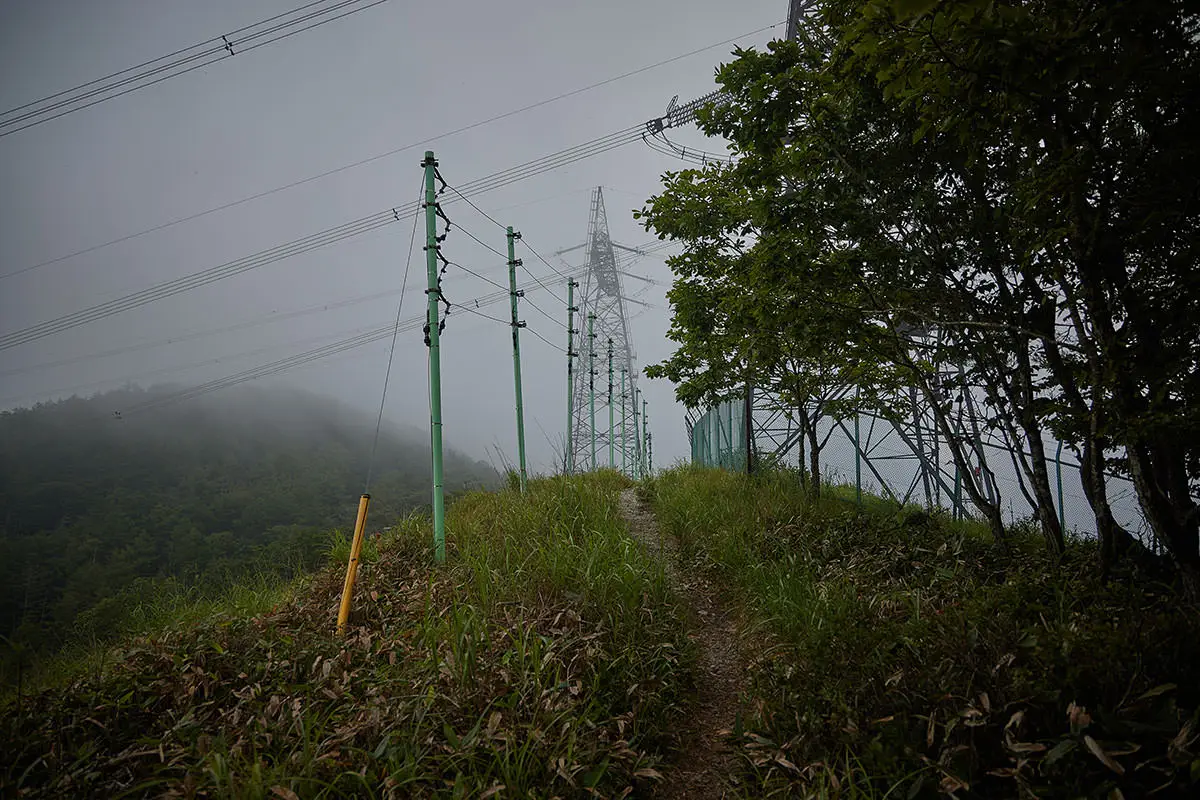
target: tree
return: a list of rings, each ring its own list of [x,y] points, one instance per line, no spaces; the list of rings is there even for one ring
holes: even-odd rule
[[[1197,188],[1191,176],[1200,156],[1188,131],[1200,123],[1196,55],[1200,27],[1182,3],[1123,4],[829,0],[820,7],[820,37],[801,43],[772,43],[767,52],[742,51],[717,74],[731,100],[700,114],[705,131],[728,137],[738,158],[732,166],[671,174],[643,214],[650,227],[684,241],[693,284],[722,256],[721,275],[737,266],[759,297],[788,296],[790,319],[770,321],[780,349],[842,354],[849,364],[869,365],[923,393],[975,505],[1002,539],[1000,509],[977,485],[968,466],[972,435],[955,429],[946,411],[946,395],[981,390],[989,402],[988,421],[1023,451],[1014,458],[1028,499],[1052,548],[1063,547],[1045,464],[1044,435],[1047,428],[1078,448],[1107,566],[1135,543],[1111,518],[1104,481],[1106,463],[1128,470],[1148,520],[1194,592],[1200,590],[1196,388],[1200,319],[1184,310],[1200,300],[1196,276]],[[724,237],[750,234],[735,261],[715,246]],[[967,366],[946,385],[933,366],[946,358]],[[690,321],[682,319],[674,337],[689,344]],[[751,265],[776,265],[749,280]],[[913,332],[938,331],[935,346]],[[850,369],[849,379],[871,385],[871,379]]]

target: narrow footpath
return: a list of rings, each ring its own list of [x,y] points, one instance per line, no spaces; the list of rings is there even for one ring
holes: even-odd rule
[[[679,751],[658,790],[657,796],[671,800],[687,798],[703,800],[733,796],[729,780],[735,765],[735,755],[725,740],[735,723],[741,687],[736,622],[721,602],[716,588],[702,576],[682,574],[679,568],[678,546],[673,537],[660,534],[652,511],[640,502],[634,489],[626,489],[620,495],[620,510],[634,536],[654,555],[663,561],[668,581],[688,607],[692,639],[699,651],[696,694],[690,714],[681,725]]]

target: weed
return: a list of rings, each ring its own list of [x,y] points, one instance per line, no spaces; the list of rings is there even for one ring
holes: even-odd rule
[[[663,755],[682,695],[690,684],[691,658],[662,569],[633,544],[616,512],[616,491],[629,483],[617,474],[531,480],[527,492],[468,493],[452,504],[447,517],[449,556],[445,567],[432,566],[429,519],[413,515],[390,526],[360,568],[354,611],[345,637],[333,635],[347,544],[334,538],[329,568],[282,595],[276,608],[264,608],[251,591],[231,593],[227,605],[195,608],[149,634],[126,640],[99,670],[78,670],[69,682],[4,706],[0,748],[8,755],[0,783],[25,796],[158,796],[165,793],[235,797],[383,797],[576,796],[646,790]]]
[[[750,715],[740,736],[745,784],[751,793],[786,793],[798,787],[811,796],[917,796],[944,793],[981,797],[1141,795],[1156,789],[1175,796],[1195,791],[1200,780],[1200,748],[1196,747],[1200,700],[1200,620],[1195,609],[1166,588],[1142,582],[1105,585],[1092,573],[1092,543],[1075,540],[1061,562],[1045,551],[1036,532],[1013,530],[1009,553],[998,552],[978,525],[866,498],[861,510],[835,489],[812,501],[786,472],[750,477],[686,467],[658,475],[654,492],[660,524],[680,539],[685,557],[735,587],[748,616]]]

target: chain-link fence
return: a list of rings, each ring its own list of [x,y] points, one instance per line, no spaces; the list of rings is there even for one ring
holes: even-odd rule
[[[747,465],[746,406],[742,399],[723,402],[711,408],[695,420],[689,420],[689,431],[692,463],[738,471],[745,471]]]
[[[894,423],[877,416],[865,415],[838,420],[823,416],[816,425],[821,477],[825,484],[846,486],[851,492],[871,494],[900,503],[942,509],[956,517],[978,517],[947,447],[934,432],[910,419]],[[738,471],[746,471],[746,405],[743,399],[722,402],[689,422],[692,463]],[[982,434],[974,441],[969,457],[975,480],[1000,508],[1007,524],[1032,517],[1034,511],[1021,488],[1021,471],[1015,453],[992,435]],[[764,466],[777,465],[797,469],[810,467],[811,444],[801,437],[796,413],[771,404],[768,398],[756,398],[752,415],[754,464]],[[1080,468],[1070,449],[1053,440],[1045,441],[1048,472],[1056,508],[1065,531],[1087,537],[1096,535],[1095,517],[1084,493]],[[1111,474],[1106,481],[1109,501],[1116,521],[1150,549],[1159,550],[1138,504],[1131,481]]]

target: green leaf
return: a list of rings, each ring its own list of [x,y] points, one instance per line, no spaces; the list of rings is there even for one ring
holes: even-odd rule
[[[895,0],[892,4],[893,10],[899,19],[903,20],[910,19],[922,16],[938,5],[939,0]]]
[[[1055,747],[1050,750],[1042,761],[1043,765],[1049,766],[1077,749],[1078,745],[1076,741],[1072,739],[1066,739],[1059,742]]]

